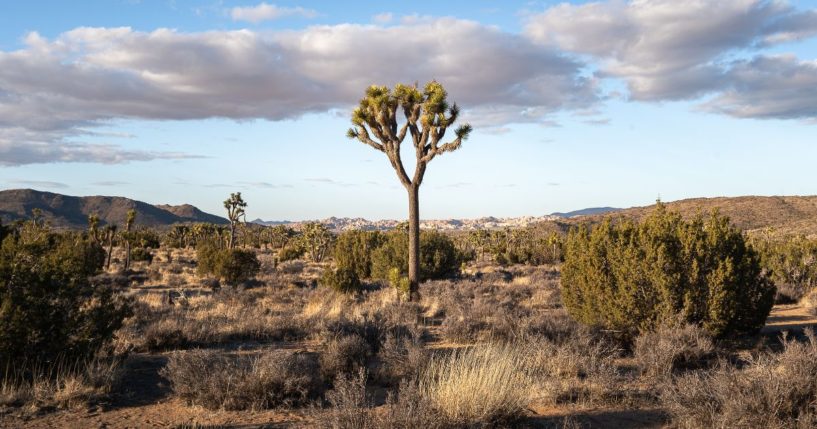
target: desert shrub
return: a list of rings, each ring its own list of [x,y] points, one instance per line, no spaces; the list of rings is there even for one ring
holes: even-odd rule
[[[260,264],[255,253],[251,250],[235,249],[220,249],[215,243],[206,241],[201,241],[197,247],[197,256],[198,264],[197,271],[200,276],[212,275],[220,279],[225,283],[229,285],[237,285],[253,279],[258,273],[260,269]]]
[[[435,231],[422,231],[420,241],[420,276],[422,280],[445,278],[458,273],[464,258],[463,254],[457,249],[452,239],[445,234]],[[399,269],[401,276],[406,276],[408,272],[408,234],[403,231],[392,231],[385,235],[384,243],[374,251],[371,257],[372,261],[371,275],[375,278],[388,280],[390,271],[394,268]]]
[[[230,356],[216,350],[193,350],[185,352],[176,352],[171,355],[161,374],[170,381],[175,395],[193,405],[199,405],[209,409],[245,410],[301,405],[321,392],[322,385],[317,375],[317,363],[312,356],[302,353],[264,353],[258,356]]]
[[[151,249],[146,248],[138,247],[131,250],[131,261],[138,262],[146,262],[151,265],[154,257],[150,250]]]
[[[410,282],[408,277],[401,274],[400,270],[395,267],[389,270],[388,278],[388,282],[391,287],[398,291],[401,296],[407,296],[410,292]]]
[[[220,265],[215,273],[219,277],[228,285],[237,285],[248,281],[254,278],[258,273],[260,268],[260,264],[255,253],[250,250],[236,249],[232,249],[225,252]]]
[[[22,371],[26,368],[46,363],[53,366],[57,361],[72,362],[88,358],[113,339],[115,333],[129,313],[129,301],[116,294],[113,288],[101,283],[93,284],[88,279],[101,271],[106,254],[98,244],[76,233],[57,234],[40,227],[30,225],[18,234],[7,236],[0,247],[0,365]]]
[[[568,336],[555,339],[536,338],[530,340],[526,345],[530,360],[531,372],[540,385],[542,398],[554,403],[574,402],[593,403],[605,403],[614,402],[623,392],[622,386],[617,378],[616,359],[621,356],[622,351],[615,342],[587,328],[580,328]]]
[[[78,362],[71,366],[62,366],[54,370],[50,367],[43,372],[38,372],[20,377],[7,373],[0,386],[0,406],[23,406],[30,410],[54,408],[71,409],[85,407],[106,398],[121,380],[123,374],[121,358],[102,357]]]
[[[296,243],[290,243],[277,252],[277,257],[280,262],[284,262],[299,259],[303,257],[306,251],[305,248]]]
[[[756,237],[752,241],[759,251],[763,267],[769,271],[772,279],[785,294],[784,296],[792,301],[797,301],[809,291],[817,287],[817,240],[807,238],[803,236],[789,236],[778,239],[766,240]]]
[[[378,352],[378,356],[380,363],[377,373],[377,378],[382,382],[389,384],[396,384],[403,379],[416,376],[426,364],[429,358],[429,354],[425,349],[421,338],[417,335],[404,335],[388,334],[381,347]]]
[[[197,272],[199,276],[203,277],[213,273],[217,270],[217,267],[220,263],[220,258],[222,254],[222,250],[218,244],[212,240],[205,240],[203,239],[198,242],[196,249]]]
[[[666,385],[661,395],[661,401],[672,417],[672,425],[681,428],[722,427],[753,428],[811,428],[817,425],[817,346],[813,332],[809,332],[807,342],[784,341],[784,350],[779,353],[765,353],[747,362],[743,370],[723,362],[719,368],[706,372],[695,372],[678,378]]]
[[[713,343],[706,332],[696,325],[677,322],[675,323],[664,323],[654,331],[644,332],[635,339],[633,350],[635,360],[643,374],[652,377],[665,378],[669,377],[676,371],[680,369],[697,368],[703,365],[707,359],[712,357],[714,349]]]
[[[338,236],[335,244],[333,256],[336,264],[339,268],[347,268],[353,270],[359,279],[365,279],[371,277],[372,257],[373,251],[381,245],[384,239],[383,234],[379,232],[375,231],[350,230],[342,233]]]
[[[563,235],[539,225],[502,231],[493,231],[484,238],[487,247],[489,247],[495,261],[500,265],[517,264],[538,265],[559,263],[562,256],[562,242]]]
[[[328,287],[338,292],[345,293],[355,293],[360,291],[362,286],[357,274],[354,269],[347,267],[339,267],[334,269],[330,268],[325,270],[321,278],[320,282],[322,286]]]
[[[512,345],[481,344],[470,348],[456,350],[447,355],[433,357],[421,375],[419,383],[420,394],[448,425],[458,427],[470,427],[489,424],[506,425],[518,420],[524,416],[532,396],[533,381],[530,375],[525,353]]]
[[[451,423],[434,408],[420,390],[416,380],[403,380],[395,392],[389,392],[386,399],[386,404],[378,410],[373,409],[373,403],[366,389],[367,376],[365,371],[361,370],[356,374],[345,375],[335,380],[334,389],[326,393],[329,411],[315,410],[314,414],[316,427],[328,429],[413,429],[417,428],[430,429],[452,429],[462,427]]]
[[[562,268],[562,298],[570,314],[585,324],[621,331],[623,335],[633,336],[640,330],[649,330],[680,313],[685,321],[701,325],[714,336],[755,332],[762,327],[773,303],[775,287],[761,269],[759,256],[746,242],[742,233],[730,224],[728,218],[712,213],[707,219],[700,216],[688,222],[661,204],[641,223],[624,220],[614,223],[609,219],[593,227],[581,226],[570,231],[565,246],[565,262]]]
[[[366,386],[367,377],[364,368],[360,368],[353,374],[342,374],[334,381],[333,389],[326,393],[326,398],[330,407],[328,413],[321,413],[317,415],[316,427],[329,429],[374,429],[378,427],[374,422],[371,410],[371,400],[367,397]]]
[[[321,372],[326,380],[333,380],[340,375],[354,373],[357,369],[365,367],[366,361],[371,351],[369,345],[360,335],[352,334],[333,339],[327,344],[324,350],[320,355],[320,362]]]

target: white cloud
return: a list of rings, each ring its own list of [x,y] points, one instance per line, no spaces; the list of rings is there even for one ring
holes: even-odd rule
[[[390,23],[393,19],[393,14],[391,13],[385,12],[387,13],[382,13],[375,15],[372,17],[372,21],[377,24],[381,24],[381,25]]]
[[[523,37],[469,21],[446,19],[419,19],[415,24],[384,27],[360,25],[317,26],[298,31],[260,33],[247,30],[183,33],[165,29],[142,33],[128,28],[77,28],[50,41],[32,32],[24,49],[0,53],[0,152],[5,165],[38,162],[94,161],[111,163],[145,159],[182,157],[186,155],[128,151],[112,145],[94,145],[76,142],[95,128],[117,119],[185,120],[218,117],[239,120],[262,118],[272,120],[296,118],[307,113],[348,110],[371,83],[424,82],[433,79],[441,81],[477,126],[497,126],[513,122],[537,122],[556,110],[588,108],[598,101],[595,80],[581,77],[583,63],[567,58],[554,49],[538,47]]]
[[[739,61],[732,64],[728,73],[729,87],[713,99],[702,105],[703,109],[742,118],[817,119],[817,61],[801,61],[791,55],[780,56],[759,56],[749,61]]]
[[[268,4],[263,2],[255,6],[241,7],[235,7],[230,10],[231,18],[235,21],[247,21],[253,23],[259,23],[259,22],[279,19],[291,16],[298,16],[306,18],[314,18],[318,13],[314,10],[301,7],[280,7],[273,4]]]
[[[578,5],[562,4],[530,17],[526,27],[526,34],[543,45],[554,46],[573,52],[590,55],[599,59],[601,68],[600,76],[621,78],[627,83],[631,98],[644,101],[659,100],[692,99],[729,86],[728,55],[741,51],[752,50],[774,43],[803,39],[817,34],[817,11],[798,11],[784,1],[744,0],[723,0],[715,2],[700,0],[635,0],[630,2],[619,1],[597,2]]]

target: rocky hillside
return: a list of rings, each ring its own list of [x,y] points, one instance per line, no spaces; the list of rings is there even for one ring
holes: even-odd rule
[[[775,235],[788,234],[794,234],[817,235],[817,196],[742,196],[738,197],[695,198],[665,203],[669,208],[680,213],[686,218],[692,217],[699,213],[708,213],[715,209],[719,210],[721,214],[728,216],[735,225],[748,232],[767,231]],[[629,208],[610,214],[614,217],[623,216],[639,219],[646,215],[655,205],[650,206]],[[604,216],[584,217],[584,219],[597,219]]]
[[[136,224],[154,227],[168,226],[177,223],[202,222],[226,224],[226,219],[206,213],[191,205],[172,206],[166,205],[154,205],[122,197],[99,196],[79,197],[26,189],[0,190],[0,218],[4,223],[31,217],[32,211],[36,208],[41,210],[45,219],[57,228],[86,228],[89,214],[97,213],[102,224],[124,224],[127,212],[133,208],[137,211]]]

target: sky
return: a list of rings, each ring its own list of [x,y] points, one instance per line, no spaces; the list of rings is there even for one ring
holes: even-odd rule
[[[330,216],[399,219],[407,217],[407,196],[384,154],[346,136],[351,112],[369,85],[440,81],[463,111],[460,119],[475,129],[458,151],[438,156],[429,164],[420,193],[422,219],[530,216],[597,206],[629,207],[692,197],[817,194],[817,2],[813,0],[650,0],[582,2],[530,1],[431,1],[391,2],[108,0],[73,2],[0,0],[0,189],[29,188],[72,195],[120,195],[155,204],[190,204],[219,215],[230,192],[243,192],[249,219],[282,220],[322,219]],[[404,151],[404,163],[412,171],[414,154]]]

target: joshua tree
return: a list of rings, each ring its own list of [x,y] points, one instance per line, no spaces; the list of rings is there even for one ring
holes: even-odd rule
[[[98,215],[95,213],[88,216],[88,226],[89,234],[95,243],[99,244],[99,224],[100,220]]]
[[[409,202],[409,227],[408,266],[410,299],[418,299],[420,246],[419,211],[419,191],[428,163],[439,154],[457,150],[473,129],[467,124],[460,125],[454,132],[455,138],[447,143],[440,144],[449,128],[457,121],[460,111],[455,103],[449,106],[445,89],[440,83],[431,80],[421,92],[416,86],[397,84],[392,91],[388,87],[372,85],[368,88],[358,107],[352,113],[353,128],[348,129],[347,136],[352,139],[356,139],[386,154],[400,181],[408,192]],[[408,134],[415,149],[415,170],[411,178],[405,170],[401,157],[400,145]],[[405,123],[399,126],[397,117],[401,108],[406,119]]]
[[[308,250],[311,258],[314,262],[321,262],[325,257],[331,248],[334,240],[333,234],[329,231],[325,225],[317,222],[309,222],[304,225],[302,231],[302,238],[305,246]]]
[[[124,268],[126,272],[130,267],[131,250],[131,228],[135,221],[136,216],[137,212],[133,208],[127,212],[125,227],[125,235],[124,237],[126,245],[126,251]]]
[[[106,239],[107,239],[108,249],[106,261],[106,270],[110,268],[111,259],[114,240],[116,233],[117,228],[115,224],[109,224],[104,228]]]
[[[32,222],[33,220],[35,226],[41,226],[43,222],[42,223],[43,214],[42,210],[38,208],[34,208],[33,210],[32,208]]]
[[[227,211],[228,219],[230,222],[230,232],[228,248],[233,249],[235,244],[236,228],[241,217],[245,216],[245,211],[244,209],[248,204],[242,199],[240,191],[236,193],[231,193],[230,198],[224,201],[224,206]]]

